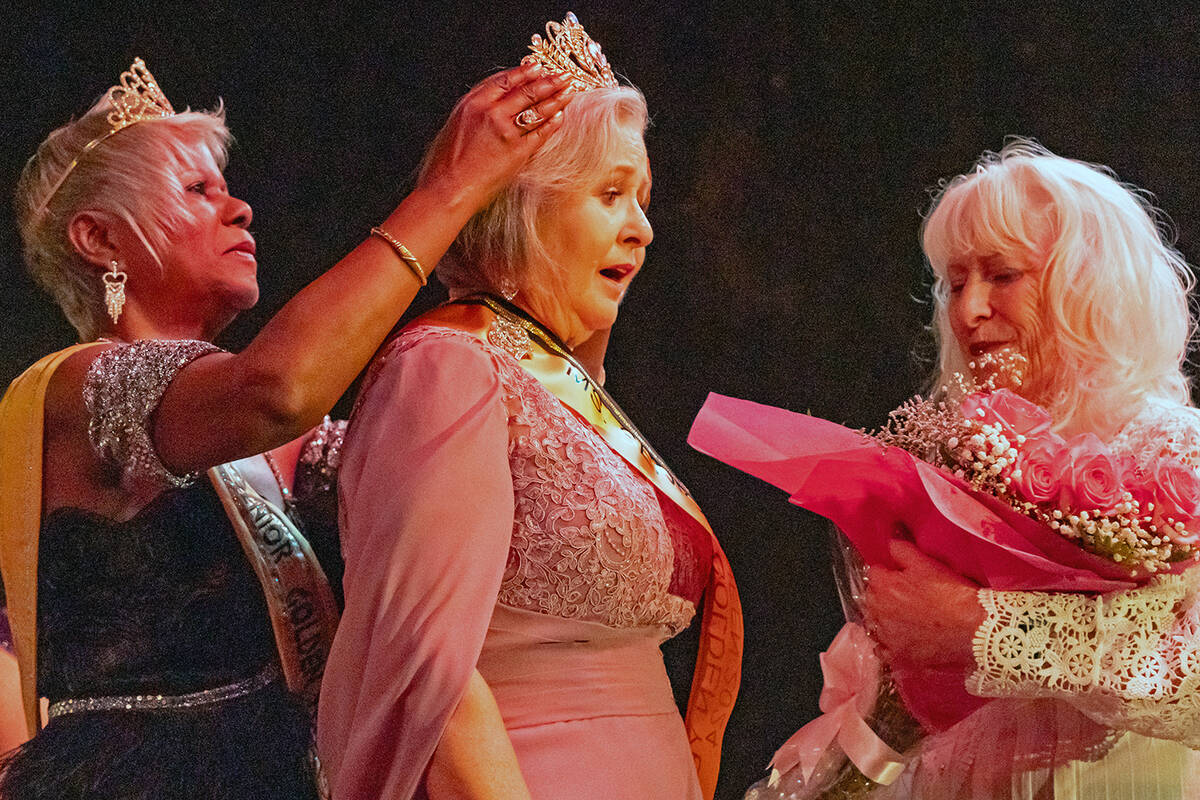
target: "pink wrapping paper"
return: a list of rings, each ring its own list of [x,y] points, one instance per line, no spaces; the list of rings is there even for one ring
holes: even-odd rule
[[[830,421],[712,393],[695,419],[688,440],[694,448],[790,493],[790,502],[830,519],[842,530],[868,565],[892,566],[888,545],[895,539],[908,540],[953,571],[985,587],[996,589],[1102,593],[1133,588],[1137,584],[1121,566],[1089,553],[1042,524],[1020,514],[995,497],[972,490],[967,483],[896,448],[886,447],[860,433]],[[963,674],[932,674],[928,669],[910,675],[894,667],[893,676],[910,712],[929,730],[945,730],[989,702],[966,693]]]
[[[966,483],[896,448],[884,447],[859,432],[819,418],[711,393],[693,424],[688,441],[696,449],[789,492],[791,502],[829,519],[841,528],[868,564],[892,565],[888,555],[889,543],[896,538],[906,539],[956,572],[988,588],[1008,590],[1107,592],[1132,588],[1136,583],[1121,566],[1087,552],[1045,526],[1014,511],[999,499],[972,490]]]

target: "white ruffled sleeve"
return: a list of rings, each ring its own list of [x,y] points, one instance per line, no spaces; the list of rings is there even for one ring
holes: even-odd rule
[[[971,693],[987,697],[1058,698],[1110,728],[1176,740],[1200,750],[1200,565],[1178,575],[1164,575],[1137,589],[1101,596],[1055,593],[981,590],[978,596],[987,616],[974,638],[976,669],[966,684]],[[1142,463],[1168,453],[1196,466],[1200,463],[1200,417],[1195,409],[1155,404],[1128,425],[1113,442],[1113,448],[1129,453]]]

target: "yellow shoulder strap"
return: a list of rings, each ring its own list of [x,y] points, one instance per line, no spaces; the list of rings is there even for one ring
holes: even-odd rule
[[[6,595],[10,623],[19,666],[22,697],[29,734],[34,735],[41,727],[36,681],[37,563],[42,504],[43,433],[45,393],[55,370],[78,350],[97,344],[89,343],[70,347],[44,357],[12,382],[0,403],[0,564]]]

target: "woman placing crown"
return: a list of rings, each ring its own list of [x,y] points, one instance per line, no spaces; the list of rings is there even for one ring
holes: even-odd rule
[[[27,164],[16,192],[19,221],[29,270],[57,301],[85,343],[45,358],[12,383],[0,409],[0,554],[30,734],[39,728],[38,697],[49,700],[48,725],[6,760],[0,779],[0,796],[11,798],[312,798],[318,795],[310,719],[339,608],[313,550],[337,560],[337,540],[307,542],[291,518],[305,486],[326,485],[340,431],[318,423],[376,349],[426,279],[423,264],[434,265],[465,222],[497,193],[560,125],[567,81],[527,66],[499,74],[468,92],[452,115],[416,188],[367,239],[284,307],[242,353],[222,352],[208,342],[258,296],[250,206],[230,194],[222,175],[229,136],[221,111],[176,113],[140,59],[86,115],[52,132]],[[530,107],[539,117],[514,131],[511,120]]]
[[[722,732],[738,687],[741,645],[740,609],[728,565],[693,499],[601,386],[604,344],[623,296],[641,266],[653,233],[646,216],[651,178],[643,136],[648,114],[640,91],[617,83],[597,46],[570,16],[533,46],[533,61],[570,77],[578,93],[564,114],[561,132],[529,160],[506,189],[466,225],[439,274],[455,299],[413,323],[383,348],[368,374],[345,447],[341,477],[347,609],[330,657],[321,696],[319,746],[336,798],[643,798],[693,800],[714,795]],[[686,724],[675,705],[658,645],[689,624],[705,594],[704,630]]]

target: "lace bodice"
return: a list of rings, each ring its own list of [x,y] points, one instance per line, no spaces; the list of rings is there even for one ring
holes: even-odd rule
[[[685,515],[660,502],[654,487],[606,445],[604,440],[524,370],[513,355],[466,332],[423,324],[407,331],[395,341],[385,358],[405,357],[431,340],[452,338],[481,349],[496,371],[508,420],[508,460],[512,476],[515,511],[510,548],[498,598],[500,603],[545,614],[603,623],[615,627],[665,626],[674,634],[688,625],[708,575],[707,534]]]
[[[1145,467],[1150,461],[1163,456],[1172,456],[1185,461],[1200,470],[1200,409],[1170,404],[1162,400],[1150,399],[1143,410],[1121,429],[1110,444],[1114,452],[1131,455],[1137,467]]]
[[[1053,697],[1066,700],[1089,716],[1111,728],[1176,740],[1200,749],[1200,569],[1194,567],[1179,575],[1163,576],[1138,589],[1097,597],[1065,593],[980,591],[979,596],[987,615],[975,638],[976,671],[968,681],[968,689],[976,695],[1003,697]],[[1151,400],[1145,409],[1119,432],[1110,445],[1116,452],[1129,454],[1140,467],[1163,455],[1177,456],[1200,469],[1200,411]]]

